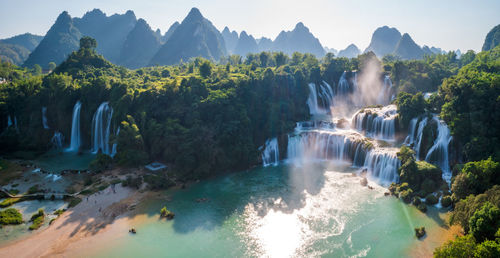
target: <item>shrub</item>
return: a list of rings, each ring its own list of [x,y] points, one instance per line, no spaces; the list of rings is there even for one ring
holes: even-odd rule
[[[68,208],[71,208],[77,206],[82,200],[81,198],[75,197],[70,197],[69,199],[68,197],[69,205],[68,203]]]
[[[428,212],[427,211],[427,208],[426,204],[422,203],[420,203],[417,207],[418,210],[424,213]]]
[[[413,195],[413,190],[411,189],[407,189],[409,190],[404,190],[400,192],[399,197],[400,198],[406,203],[410,203],[411,202],[411,198]]]
[[[27,194],[34,194],[42,191],[43,190],[39,189],[39,185],[34,185],[28,189]]]
[[[16,197],[17,198],[7,198],[3,200],[0,204],[0,207],[3,208],[8,207],[14,204],[23,200],[24,199],[20,198]]]
[[[450,196],[449,195],[447,196],[443,196],[441,200],[441,206],[447,208],[445,207],[449,207],[452,203],[452,200]]]
[[[99,153],[94,160],[90,163],[89,167],[92,171],[97,172],[101,172],[105,170],[109,169],[113,161],[113,160],[110,156],[105,154]]]
[[[437,197],[432,194],[430,194],[426,196],[426,204],[429,205],[434,205],[438,203],[438,201]]]
[[[0,211],[0,223],[1,225],[20,224],[23,222],[22,216],[17,209],[11,208],[10,208]]]
[[[167,209],[165,205],[160,211],[160,217],[165,217],[165,218],[169,219],[169,220],[174,218],[175,214]]]
[[[417,196],[413,197],[413,199],[412,204],[416,206],[419,206],[417,205],[421,204],[421,198]]]
[[[32,216],[30,220],[30,221],[34,222],[29,227],[30,230],[35,230],[40,228],[43,224],[45,218],[45,214],[43,209],[39,209],[38,212],[33,215]]]
[[[127,187],[131,187],[138,189],[141,187],[143,181],[141,176],[137,177],[135,177],[127,176],[126,180],[122,181],[122,186]]]

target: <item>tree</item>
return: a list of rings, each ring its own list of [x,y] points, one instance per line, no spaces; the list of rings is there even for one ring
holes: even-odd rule
[[[49,62],[48,67],[49,70],[52,71],[56,68],[56,64],[53,62]]]
[[[33,68],[33,74],[36,75],[41,75],[42,73],[42,69],[40,65],[36,64],[35,64]]]
[[[200,70],[200,75],[205,78],[209,77],[211,75],[212,67],[211,63],[209,61],[205,61],[200,65],[199,72]]]
[[[451,257],[458,258],[469,258],[474,257],[474,253],[476,248],[476,244],[474,240],[470,234],[465,236],[459,237],[457,239],[450,241],[442,246],[437,248],[434,252],[434,258],[447,258]]]
[[[97,42],[94,38],[86,36],[85,36],[80,39],[80,48],[85,49],[93,49],[97,48]]]
[[[481,208],[481,209],[476,211],[469,221],[470,232],[478,242],[481,242],[488,239],[494,239],[495,234],[500,227],[500,208],[496,207],[489,202],[486,202]]]

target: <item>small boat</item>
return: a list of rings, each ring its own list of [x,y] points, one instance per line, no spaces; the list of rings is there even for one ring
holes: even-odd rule
[[[129,233],[137,234],[136,233],[136,229],[135,228],[131,228],[130,230],[129,228]]]

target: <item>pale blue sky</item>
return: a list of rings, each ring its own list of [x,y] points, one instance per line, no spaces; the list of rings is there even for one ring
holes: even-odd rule
[[[182,21],[192,7],[198,7],[204,16],[213,22],[220,31],[227,25],[231,30],[245,30],[257,38],[263,36],[274,39],[281,30],[290,30],[301,20],[314,34],[324,46],[342,49],[352,42],[363,50],[368,46],[373,30],[384,25],[395,27],[402,33],[408,32],[418,44],[440,47],[446,50],[466,49],[480,50],[486,34],[491,28],[500,23],[500,0],[422,0],[416,1],[404,0],[353,0],[349,1],[331,0],[256,0],[249,1],[233,0],[202,0],[196,1],[184,0],[54,0],[0,0],[0,39],[27,32],[44,35],[62,11],[67,10],[72,17],[80,17],[87,11],[97,7],[108,15],[133,10],[138,18],[144,18],[153,29],[160,28],[163,34],[174,21]]]

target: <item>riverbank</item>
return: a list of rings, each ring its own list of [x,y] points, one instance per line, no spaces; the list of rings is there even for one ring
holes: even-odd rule
[[[65,256],[65,253],[72,244],[91,238],[106,230],[108,226],[114,222],[117,217],[126,215],[141,199],[145,194],[139,192],[116,184],[114,188],[110,186],[102,191],[93,194],[83,199],[80,204],[64,213],[46,229],[36,233],[26,238],[9,244],[0,248],[0,257],[42,257]]]

